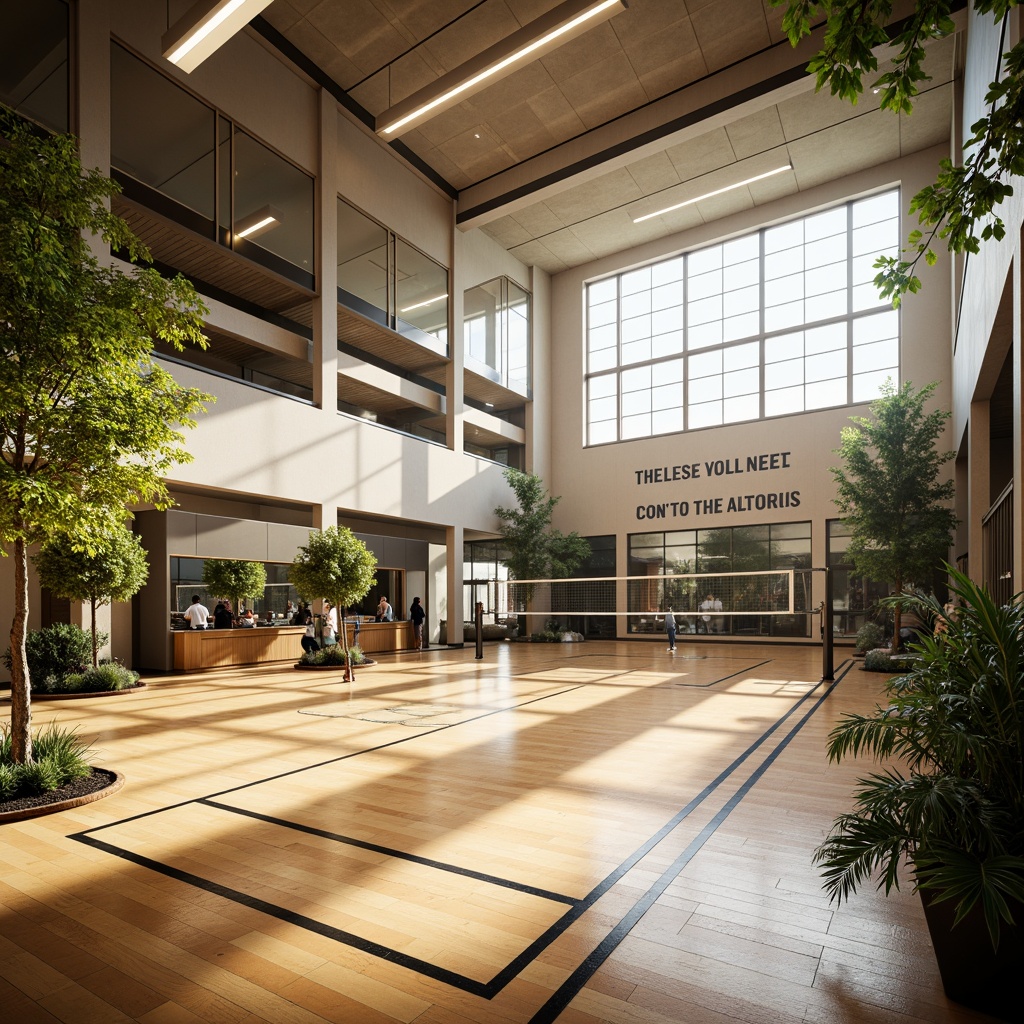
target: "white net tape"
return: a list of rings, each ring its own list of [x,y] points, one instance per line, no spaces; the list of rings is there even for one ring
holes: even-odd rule
[[[727,613],[732,616],[753,616],[771,614],[793,614],[795,606],[794,570],[762,571],[707,574],[682,574],[580,579],[491,581],[488,585],[487,612],[502,617],[520,615],[622,615],[643,617],[672,610],[676,616],[698,616]]]

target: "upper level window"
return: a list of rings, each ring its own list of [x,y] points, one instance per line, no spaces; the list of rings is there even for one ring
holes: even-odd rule
[[[447,348],[448,313],[448,270],[385,227],[339,198],[337,202],[338,246],[338,301],[373,320],[416,340],[429,341],[421,335],[427,335]]]
[[[314,271],[313,238],[314,179],[176,83],[167,78],[117,44],[111,44],[111,164],[127,195],[155,208],[175,220],[304,285],[312,287]]]
[[[899,191],[893,190],[587,285],[586,366],[588,444],[599,444],[870,401],[886,378],[899,376],[899,315],[876,294],[873,264],[879,253],[896,254],[899,235]]]
[[[20,114],[53,131],[63,133],[69,131],[68,5],[60,0],[33,0],[29,2],[3,4],[4,33],[0,33],[0,101]]]
[[[530,294],[508,278],[501,277],[466,290],[464,294],[464,337],[467,368],[492,379],[509,389],[528,396],[530,384],[531,328]]]

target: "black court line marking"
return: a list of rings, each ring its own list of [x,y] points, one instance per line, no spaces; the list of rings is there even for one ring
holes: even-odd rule
[[[126,823],[195,803],[217,805],[215,798],[384,749],[455,726],[447,725],[321,762],[191,800],[135,815],[112,823],[72,834],[68,838],[300,927],[480,997],[491,1000],[531,962],[726,781],[765,742],[810,698],[820,683],[798,699],[795,704],[746,748],[735,760],[584,897],[571,903],[569,910],[486,984],[430,963],[231,888],[100,840],[91,835]],[[581,684],[504,708],[494,709],[457,724],[466,724],[568,693],[592,684]],[[838,678],[785,740],[786,744],[838,683]],[[402,857],[402,852],[380,847],[380,851]],[[731,810],[738,801],[735,796],[725,806]],[[775,754],[767,760],[760,774],[774,760]],[[714,682],[732,678],[737,672]],[[771,658],[752,667],[768,664]],[[454,873],[462,870],[450,865]],[[745,796],[749,786],[740,790]],[[517,883],[505,880],[513,888]],[[240,811],[227,805],[226,810]]]
[[[238,904],[256,910],[287,923],[318,934],[469,993],[489,998],[489,985],[359,936],[237,890],[112,845],[88,835],[81,833],[71,837],[86,845],[147,868]]]
[[[687,847],[570,976],[529,1020],[528,1024],[551,1024],[570,1003],[616,948],[747,795],[831,694],[853,665],[848,661],[839,674],[778,745],[752,773]]]
[[[497,886],[510,889],[551,901],[574,905],[578,898],[491,875],[485,873],[408,853],[350,837],[238,807],[207,798],[201,798],[197,803],[325,839],[449,873],[482,881]]]

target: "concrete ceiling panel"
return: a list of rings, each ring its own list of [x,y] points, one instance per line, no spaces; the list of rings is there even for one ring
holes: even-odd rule
[[[541,241],[534,240],[510,250],[511,254],[525,264],[539,267],[549,273],[556,274],[569,267],[565,262],[554,256]]]
[[[530,233],[531,237],[539,237],[558,230],[566,226],[566,222],[562,221],[543,201],[517,211],[511,216],[522,228]]]
[[[612,22],[631,13],[627,11],[613,19],[598,25],[541,57],[539,63],[543,65],[554,82],[560,83],[584,72],[598,63],[607,59],[622,54],[622,49],[619,40],[612,27]]]
[[[570,138],[584,131],[586,127],[566,97],[558,87],[555,86],[527,99],[528,103],[538,117],[552,133],[562,138]]]
[[[878,97],[868,89],[855,106],[837,100],[830,95],[827,88],[823,91],[809,92],[794,99],[786,100],[778,104],[778,113],[787,141],[805,138],[824,129],[855,117],[877,111],[879,102]]]
[[[274,28],[283,33],[287,33],[303,16],[294,5],[286,0],[275,0],[262,14]]]
[[[727,126],[725,130],[736,157],[740,159],[780,146],[786,141],[777,109],[772,106],[742,118]]]
[[[727,3],[717,3],[703,7],[695,11],[691,8],[691,21],[709,70],[717,70],[734,63],[770,45],[770,38],[761,0],[733,0]]]
[[[662,97],[679,88],[697,81],[707,75],[708,70],[702,53],[698,48],[684,54],[666,64],[662,64],[639,76],[644,91],[650,100]]]
[[[823,130],[815,134],[788,144],[800,189],[804,190],[876,164],[896,159],[899,155],[899,120],[893,114],[876,110],[869,114]]]
[[[646,100],[646,95],[624,53],[620,51],[613,56],[560,83],[560,88],[583,122],[590,128],[601,124],[623,112],[641,106]]]
[[[553,145],[556,141],[546,127],[527,104],[523,103],[508,110],[502,115],[491,119],[490,126],[498,137],[502,139],[509,151],[515,154],[516,160],[522,160]]]
[[[332,2],[322,3],[308,13],[307,21],[335,44],[365,75],[378,70],[409,47],[409,40],[394,27],[370,0],[347,0],[344,5]]]
[[[664,152],[630,164],[626,168],[636,183],[642,194],[647,195],[678,184],[680,180],[675,166]]]
[[[553,234],[545,236],[542,240],[545,246],[553,256],[569,266],[591,261],[595,258],[595,254],[571,229],[567,228]]]
[[[952,121],[953,97],[953,85],[947,84],[920,95],[916,98],[911,115],[899,114],[901,156],[905,156],[940,143],[949,139]]]
[[[464,17],[450,24],[432,38],[422,43],[422,47],[426,50],[448,71],[455,69],[468,60],[517,31],[522,26],[502,0],[492,0],[478,6]]]
[[[532,62],[513,74],[476,94],[468,101],[482,116],[489,117],[499,115],[510,107],[523,102],[529,97],[542,93],[551,88],[554,83],[545,68],[538,62]]]
[[[511,216],[505,216],[485,226],[484,231],[498,242],[498,244],[507,249],[528,242],[533,236],[531,232],[527,230]]]
[[[685,181],[733,163],[736,157],[725,128],[720,128],[666,149],[666,154],[675,166],[681,180]]]
[[[567,226],[588,219],[595,213],[624,205],[642,197],[641,191],[627,169],[622,168],[566,191],[545,201],[547,205]]]

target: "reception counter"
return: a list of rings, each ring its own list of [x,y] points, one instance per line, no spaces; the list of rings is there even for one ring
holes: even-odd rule
[[[263,626],[254,628],[184,630],[172,632],[174,669],[183,672],[284,661],[297,661],[302,653],[301,641],[305,629],[300,626]],[[414,647],[414,635],[411,622],[361,622],[359,636],[355,637],[353,621],[347,624],[349,645],[356,641],[366,655],[406,650]]]
[[[296,661],[302,653],[301,640],[305,628],[292,626],[194,630],[173,631],[173,664],[176,671],[191,671],[283,661]]]
[[[411,622],[405,621],[381,622],[361,622],[358,638],[354,636],[354,623],[347,620],[348,640],[350,645],[354,642],[358,644],[365,654],[394,652],[411,649],[415,644],[415,636]]]

